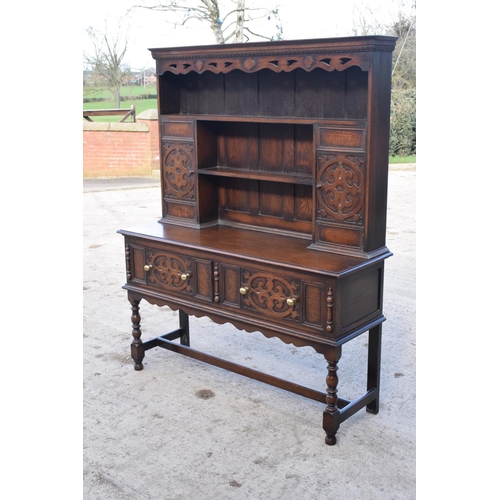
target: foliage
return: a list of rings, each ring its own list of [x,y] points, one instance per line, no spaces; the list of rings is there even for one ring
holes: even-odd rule
[[[416,88],[416,21],[414,16],[407,16],[400,14],[398,19],[390,28],[389,33],[398,37],[398,39],[394,53],[392,78],[393,82],[393,88],[403,89]]]
[[[391,125],[390,148],[390,155],[407,155],[416,153],[416,17],[415,12],[417,3],[413,0],[407,2],[400,0],[397,16],[391,23],[383,23],[379,20],[376,12],[371,8],[370,4],[363,9],[358,8],[354,18],[353,35],[389,35],[398,37],[393,55],[392,82]]]
[[[392,156],[396,155],[405,156],[416,154],[416,88],[408,89],[393,89],[392,94],[391,119],[391,128],[389,148],[389,154]]]

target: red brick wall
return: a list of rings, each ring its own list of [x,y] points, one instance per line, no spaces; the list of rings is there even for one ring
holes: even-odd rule
[[[156,119],[147,119],[143,120],[138,117],[138,123],[109,123],[83,122],[83,176],[87,178],[98,177],[143,176],[151,175],[153,171],[159,169],[159,160],[158,123]]]
[[[159,139],[159,132],[157,114],[157,110],[149,110],[142,113],[137,117],[137,121],[148,125],[150,130],[150,142],[151,166],[152,170],[160,170],[160,157],[159,152],[160,148]]]

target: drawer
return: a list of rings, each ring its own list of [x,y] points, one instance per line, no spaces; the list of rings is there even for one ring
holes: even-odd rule
[[[145,267],[147,284],[159,289],[171,292],[176,292],[186,294],[192,294],[193,290],[192,284],[193,268],[193,262],[191,258],[183,255],[156,249],[146,248],[146,262]]]
[[[215,301],[225,308],[230,309],[238,309],[246,315],[268,320],[278,324],[289,323],[302,324],[307,329],[323,330],[326,325],[327,298],[324,284],[306,276],[298,276],[276,268],[241,266],[222,262],[216,264]]]
[[[172,249],[168,246],[142,245],[140,241],[128,241],[126,252],[128,283],[136,287],[156,292],[174,299],[184,297],[200,304],[199,301],[210,302],[213,312],[219,314],[225,310],[251,321],[255,319],[277,325],[289,325],[307,332],[330,337],[331,327],[331,296],[329,301],[328,291],[332,289],[330,283],[307,273],[296,273],[291,270],[263,265],[249,266],[247,262],[236,258],[220,260],[218,255],[189,250],[179,252],[177,248]]]
[[[209,301],[213,301],[212,264],[211,260],[191,256],[169,250],[142,246],[143,245],[128,244],[129,276],[130,282],[170,294],[186,295]]]
[[[301,295],[301,281],[292,277],[273,272],[256,269],[241,268],[241,279],[240,294],[243,295],[241,305],[242,309],[258,313],[275,320],[283,320],[301,322],[301,309],[298,301]]]

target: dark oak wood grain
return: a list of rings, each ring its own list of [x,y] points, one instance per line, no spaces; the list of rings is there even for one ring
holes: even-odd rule
[[[391,254],[385,245],[391,67],[395,37],[369,36],[281,42],[151,49],[157,68],[161,171],[161,220],[118,231],[125,237],[126,288],[132,311],[132,354],[135,370],[142,370],[145,351],[155,347],[168,349],[324,403],[323,424],[327,445],[336,444],[339,425],[362,408],[375,414],[379,411],[379,399],[384,263]],[[232,323],[236,328],[277,338],[300,347],[309,346],[325,357],[327,369],[325,394],[192,349],[188,316],[209,316],[215,323]],[[367,392],[351,402],[338,396],[338,370],[343,344],[368,331]],[[141,340],[140,300],[179,311],[179,328],[151,339]]]

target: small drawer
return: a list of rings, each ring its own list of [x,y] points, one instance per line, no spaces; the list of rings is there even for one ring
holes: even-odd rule
[[[360,152],[365,151],[366,137],[366,132],[364,129],[348,128],[341,128],[327,127],[319,126],[318,131],[319,136],[318,139],[320,149],[331,149],[340,151],[345,150]]]
[[[241,278],[240,293],[242,296],[241,308],[258,313],[274,320],[281,320],[301,322],[301,309],[300,305],[302,284],[300,280],[290,277],[262,270],[248,269],[241,269]]]
[[[211,260],[194,255],[189,255],[173,252],[168,248],[155,248],[134,243],[127,243],[126,249],[127,271],[127,278],[129,283],[138,286],[155,289],[157,291],[191,296],[201,300],[213,302],[214,293],[213,286],[213,264]]]
[[[146,248],[144,269],[146,273],[146,279],[147,285],[153,286],[161,290],[192,295],[194,291],[193,286],[193,273],[194,267],[192,258],[168,251],[157,249]]]
[[[192,121],[186,121],[167,119],[161,118],[161,128],[162,138],[179,138],[192,139],[194,136],[194,125]]]

